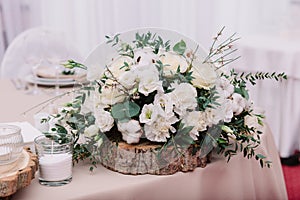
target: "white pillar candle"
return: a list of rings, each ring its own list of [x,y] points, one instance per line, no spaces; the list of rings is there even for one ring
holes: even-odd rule
[[[67,153],[62,153],[64,154],[47,154],[42,156],[39,160],[40,174],[40,178],[45,180],[48,181],[60,181],[71,177],[72,175],[72,155]]]

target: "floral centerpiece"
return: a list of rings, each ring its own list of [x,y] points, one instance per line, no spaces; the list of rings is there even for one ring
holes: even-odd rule
[[[205,52],[197,43],[175,32],[158,29],[140,29],[111,37],[107,36],[107,43],[100,45],[87,59],[83,65],[72,60],[64,64],[68,69],[77,67],[87,69],[87,79],[91,82],[79,89],[75,100],[67,104],[56,117],[58,122],[52,130],[62,135],[71,134],[75,137],[74,154],[74,160],[89,158],[94,166],[99,161],[108,168],[124,173],[135,174],[151,173],[156,174],[169,174],[179,171],[188,171],[200,166],[204,167],[209,157],[209,153],[214,149],[229,159],[240,151],[248,158],[256,158],[262,166],[270,166],[271,162],[263,155],[257,154],[255,150],[260,144],[260,138],[263,126],[263,115],[255,111],[253,104],[249,97],[246,87],[247,82],[254,84],[258,79],[271,78],[277,79],[287,78],[284,73],[277,74],[273,73],[239,74],[233,70],[226,71],[225,66],[238,58],[227,58],[236,51],[232,45],[237,39],[234,35],[223,41],[219,41],[222,34],[223,28],[214,40],[209,52]]]

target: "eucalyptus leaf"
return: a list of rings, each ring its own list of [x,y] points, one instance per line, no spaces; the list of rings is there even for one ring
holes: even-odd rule
[[[201,153],[199,157],[201,158],[205,156],[217,145],[217,141],[221,134],[222,130],[217,126],[216,126],[207,130],[205,137],[201,144]]]
[[[122,120],[120,121],[128,120],[135,116],[139,114],[140,108],[136,103],[129,101],[124,101],[126,102],[115,104],[116,105],[112,106],[112,110],[111,113],[113,118],[117,120]]]
[[[181,41],[175,44],[173,48],[173,51],[179,54],[179,55],[183,55],[186,49],[186,44],[182,39]]]

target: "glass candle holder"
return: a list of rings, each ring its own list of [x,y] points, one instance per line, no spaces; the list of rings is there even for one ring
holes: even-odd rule
[[[10,164],[11,163],[16,161],[20,156],[22,152],[23,148],[23,138],[21,134],[21,128],[17,126],[13,125],[2,124],[1,126],[0,124],[0,165]]]
[[[38,156],[39,164],[39,182],[41,185],[52,186],[59,186],[64,185],[71,182],[72,178],[72,169],[73,139],[71,135],[65,135],[63,136],[55,134],[46,134],[48,135],[43,135],[36,137],[34,141],[35,145],[35,149]]]

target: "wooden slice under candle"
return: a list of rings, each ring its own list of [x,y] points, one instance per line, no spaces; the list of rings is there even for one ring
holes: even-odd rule
[[[0,178],[0,195],[1,199],[9,199],[11,195],[18,191],[17,190],[25,187],[31,184],[31,180],[35,178],[35,174],[38,168],[38,159],[36,155],[29,151],[29,149],[25,149],[22,153],[19,159],[15,162],[9,165],[1,166],[0,167],[0,171],[2,172]]]

